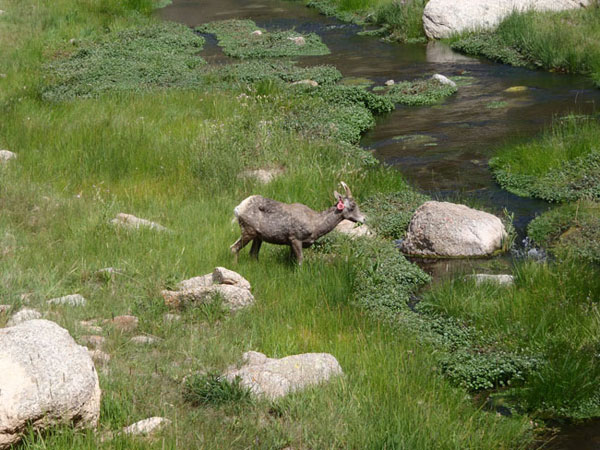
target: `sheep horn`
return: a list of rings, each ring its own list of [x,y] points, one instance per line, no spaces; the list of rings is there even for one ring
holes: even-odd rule
[[[340,183],[345,190],[346,195],[348,198],[352,198],[352,194],[349,188],[345,182],[341,181]]]

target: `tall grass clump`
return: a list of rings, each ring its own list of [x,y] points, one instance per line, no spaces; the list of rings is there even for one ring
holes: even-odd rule
[[[423,10],[428,0],[410,0],[406,1],[388,0],[311,0],[307,2],[308,6],[316,8],[324,14],[334,16],[343,21],[374,25],[381,27],[373,32],[369,31],[365,34],[374,34],[384,36],[389,39],[402,42],[425,42],[426,40],[422,23]]]
[[[490,160],[490,166],[497,181],[506,189],[518,195],[535,197],[554,202],[572,201],[581,198],[600,199],[600,149],[598,145],[600,137],[600,124],[596,117],[567,116],[554,121],[553,126],[547,129],[541,137],[521,144],[509,145],[499,150],[496,156]]]
[[[561,12],[537,12],[531,11],[519,13],[515,12],[504,19],[494,32],[456,37],[451,40],[453,48],[467,53],[478,54],[505,63],[517,65],[527,64],[532,66],[554,71],[587,74],[600,84],[600,5],[596,2],[586,8]]]
[[[599,393],[596,381],[600,373],[600,364],[596,356],[598,347],[595,337],[600,330],[600,315],[598,309],[598,300],[600,296],[600,280],[595,266],[587,266],[577,259],[566,259],[554,265],[526,262],[517,265],[516,286],[504,287],[494,284],[478,285],[472,280],[454,280],[434,289],[424,296],[423,304],[426,308],[463,321],[481,332],[494,343],[497,349],[536,357],[537,363],[516,386],[501,394],[537,415],[547,416],[593,417],[600,412]]]

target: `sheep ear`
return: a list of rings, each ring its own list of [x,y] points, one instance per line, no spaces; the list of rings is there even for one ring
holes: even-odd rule
[[[343,198],[337,191],[336,192],[335,190],[333,194],[336,200],[339,200]]]

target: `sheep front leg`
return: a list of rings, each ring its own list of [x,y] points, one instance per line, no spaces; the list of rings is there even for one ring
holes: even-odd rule
[[[239,251],[249,243],[251,239],[250,239],[246,237],[246,238],[242,235],[235,243],[230,246],[230,249],[234,256],[234,263],[237,264]]]
[[[295,240],[290,240],[290,245],[296,257],[297,262],[299,266],[302,265],[303,256],[302,251],[302,242],[294,239]]]

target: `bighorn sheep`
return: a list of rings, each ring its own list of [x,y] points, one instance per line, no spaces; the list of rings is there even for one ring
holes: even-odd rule
[[[235,257],[236,263],[239,251],[251,241],[253,241],[249,255],[258,259],[258,254],[263,241],[270,243],[282,245],[289,245],[296,257],[298,264],[302,264],[302,248],[311,246],[316,239],[330,232],[345,218],[354,222],[364,222],[365,220],[353,198],[350,190],[345,183],[341,182],[345,192],[345,197],[334,190],[334,195],[337,201],[337,205],[321,212],[317,212],[302,204],[286,204],[257,195],[250,196],[244,200],[233,210],[241,229],[241,236],[230,248]]]

